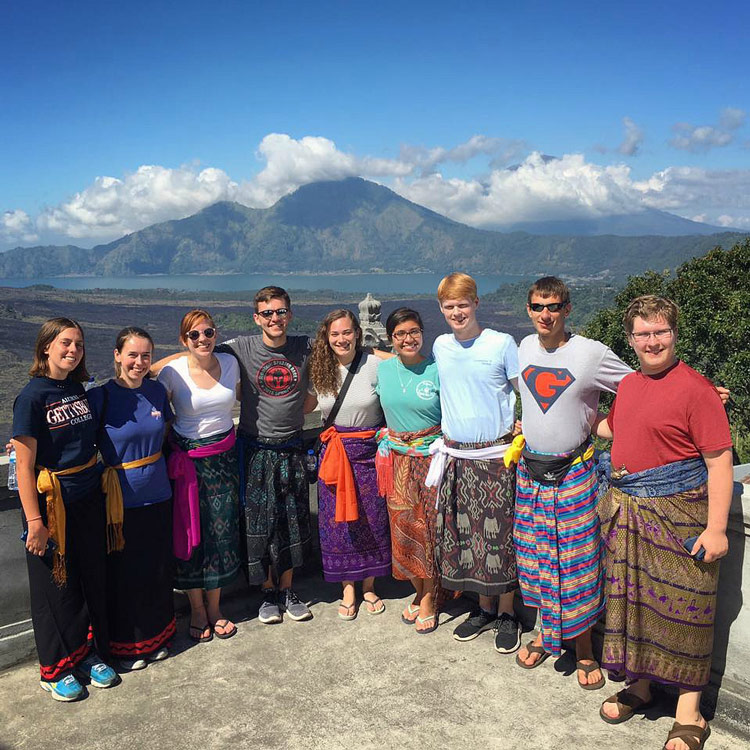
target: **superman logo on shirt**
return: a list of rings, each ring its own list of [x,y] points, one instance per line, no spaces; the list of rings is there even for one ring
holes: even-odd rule
[[[575,382],[575,378],[567,368],[550,368],[533,365],[529,365],[522,371],[522,376],[531,394],[537,402],[543,413],[546,413],[565,391]]]

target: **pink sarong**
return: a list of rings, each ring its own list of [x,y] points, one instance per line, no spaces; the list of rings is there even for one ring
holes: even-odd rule
[[[200,513],[197,475],[193,459],[202,458],[219,454],[231,449],[235,444],[236,438],[234,428],[226,437],[215,443],[186,451],[181,450],[174,442],[170,441],[172,451],[167,461],[168,476],[174,481],[173,528],[173,550],[176,557],[182,560],[189,560],[193,550],[200,542]]]

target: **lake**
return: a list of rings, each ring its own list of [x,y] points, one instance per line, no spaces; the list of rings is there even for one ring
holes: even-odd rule
[[[274,285],[288,289],[327,290],[381,294],[434,294],[443,275],[432,273],[408,274],[385,274],[268,275],[264,274],[143,276],[129,277],[52,277],[32,279],[0,279],[0,286],[20,288],[40,284],[46,284],[62,289],[80,290],[87,289],[163,289],[211,291],[233,291],[253,289]],[[475,276],[480,295],[495,291],[501,284],[522,281],[525,277],[497,274]]]

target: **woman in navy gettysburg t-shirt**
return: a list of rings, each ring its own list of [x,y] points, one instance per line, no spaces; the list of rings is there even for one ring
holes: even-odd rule
[[[114,353],[115,378],[87,393],[98,432],[97,443],[106,469],[104,486],[108,495],[122,496],[124,548],[107,556],[107,592],[111,653],[120,659],[120,667],[127,670],[140,669],[168,655],[167,644],[176,631],[172,590],[173,568],[171,497],[172,493],[162,449],[166,428],[173,417],[164,385],[148,378],[153,349],[153,339],[144,329],[129,326],[118,333]]]
[[[41,686],[57,700],[72,701],[84,694],[73,670],[97,687],[109,687],[120,681],[115,671],[104,662],[109,653],[109,637],[106,612],[105,579],[105,512],[100,486],[100,472],[96,465],[95,424],[82,383],[87,380],[83,332],[78,323],[66,318],[53,318],[42,325],[37,337],[30,381],[17,396],[13,410],[13,441],[16,452],[18,485],[24,517],[32,619],[40,664]],[[96,649],[92,650],[89,624]]]

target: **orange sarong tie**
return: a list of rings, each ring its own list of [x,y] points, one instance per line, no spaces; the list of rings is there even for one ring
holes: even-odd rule
[[[365,439],[373,438],[377,431],[373,429],[354,432],[340,433],[333,425],[320,434],[320,442],[327,444],[327,448],[319,467],[318,477],[327,485],[335,488],[336,499],[335,514],[335,521],[339,523],[357,521],[359,517],[357,502],[357,494],[353,471],[343,444],[344,439],[356,438]]]
[[[65,559],[66,545],[66,516],[62,493],[62,488],[58,477],[71,475],[89,469],[95,465],[97,458],[96,452],[87,463],[61,470],[54,471],[40,465],[36,467],[39,471],[37,478],[37,491],[46,497],[47,527],[50,537],[58,545],[53,554],[53,578],[58,586],[64,586],[67,580]]]

